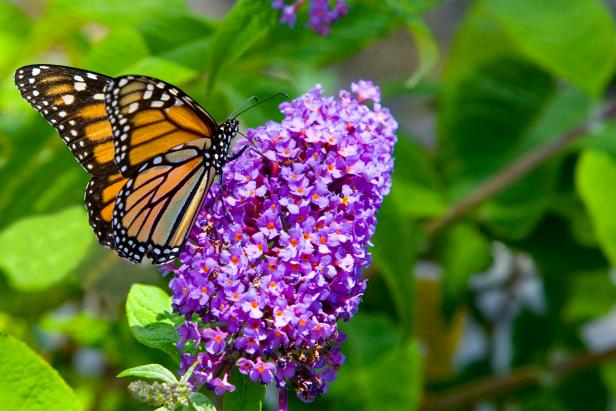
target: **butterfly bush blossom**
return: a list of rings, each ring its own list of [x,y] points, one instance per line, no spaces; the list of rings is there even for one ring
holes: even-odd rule
[[[344,0],[335,0],[334,6],[330,4],[330,0],[310,0],[310,14],[308,26],[321,35],[327,35],[330,31],[330,25],[348,13],[348,8]],[[293,27],[296,23],[298,10],[307,0],[293,0],[290,4],[285,2],[285,0],[274,0],[271,7],[282,10],[281,18],[281,22]]]
[[[212,188],[177,264],[164,267],[173,274],[171,282],[174,310],[186,317],[179,329],[183,371],[197,362],[192,381],[197,386],[204,384],[218,394],[236,389],[229,381],[230,370],[235,366],[253,381],[266,384],[274,382],[280,393],[280,410],[286,409],[286,389],[294,389],[301,400],[308,401],[325,392],[344,359],[339,347],[344,338],[338,327],[338,320],[349,320],[357,310],[366,284],[360,273],[370,262],[368,247],[375,230],[377,212],[391,185],[392,155],[397,124],[388,110],[380,105],[380,90],[369,82],[361,81],[352,85],[352,93],[341,91],[338,98],[324,97],[320,85],[295,100],[281,104],[280,108],[285,117],[281,123],[271,122],[247,132],[247,137],[255,144],[238,159],[225,166],[222,186],[215,184]],[[235,152],[249,142],[243,139],[235,146]]]

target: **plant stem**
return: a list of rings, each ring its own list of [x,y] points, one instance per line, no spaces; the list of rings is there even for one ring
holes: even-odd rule
[[[552,378],[559,377],[589,369],[616,359],[616,346],[604,351],[595,353],[582,353],[566,359],[555,362],[546,368],[534,365],[529,365],[518,368],[505,375],[493,376],[453,388],[440,393],[433,394],[426,396],[421,407],[421,411],[441,411],[469,406],[481,400],[510,393],[516,390],[533,385],[549,383]]]
[[[504,168],[479,186],[468,195],[458,202],[454,204],[446,211],[444,215],[428,223],[426,229],[428,236],[432,237],[469,212],[484,201],[490,198],[527,174],[553,155],[559,152],[574,141],[584,136],[597,124],[616,116],[616,102],[611,102],[607,107],[592,119],[570,130],[559,138],[522,156]]]

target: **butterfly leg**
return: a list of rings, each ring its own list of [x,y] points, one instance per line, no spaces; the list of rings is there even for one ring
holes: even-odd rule
[[[248,147],[248,146],[245,145],[237,152],[231,155],[227,156],[226,162],[230,162],[233,161],[241,156]]]

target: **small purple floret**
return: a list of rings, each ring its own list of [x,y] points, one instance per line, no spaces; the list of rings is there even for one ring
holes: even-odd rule
[[[222,185],[214,183],[179,259],[181,264],[161,267],[173,275],[170,283],[174,310],[186,317],[179,329],[183,371],[198,361],[191,382],[196,385],[204,384],[218,394],[236,388],[227,381],[233,366],[258,383],[274,382],[281,391],[292,388],[302,400],[308,401],[327,391],[344,359],[339,347],[345,336],[339,331],[338,321],[351,319],[357,309],[366,284],[360,272],[371,263],[368,248],[375,229],[377,212],[391,185],[392,155],[397,124],[387,109],[380,106],[380,90],[369,81],[352,84],[353,93],[341,91],[338,98],[323,96],[320,85],[293,101],[281,104],[280,108],[285,117],[281,123],[269,122],[246,133],[262,154],[249,149],[238,159],[225,165]],[[235,151],[248,144],[247,140],[238,140]],[[280,400],[286,402],[286,393]]]
[[[332,24],[348,13],[348,7],[344,0],[336,0],[332,7],[330,0],[310,0],[310,14],[308,26],[316,32],[322,35],[326,35],[330,33]],[[271,7],[282,10],[280,21],[285,24],[291,27],[295,26],[298,11],[307,0],[292,0],[289,5],[283,0],[274,0]]]

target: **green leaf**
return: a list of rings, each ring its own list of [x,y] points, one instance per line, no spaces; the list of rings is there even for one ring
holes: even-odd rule
[[[571,87],[556,88],[554,81],[542,70],[519,57],[503,56],[486,60],[472,68],[466,67],[469,74],[465,77],[453,76],[454,82],[444,95],[444,106],[439,118],[439,128],[442,145],[442,164],[451,182],[452,197],[459,198],[465,195],[502,169],[530,151],[553,141],[586,119],[590,110],[590,101],[582,94]],[[548,161],[508,187],[485,205],[481,212],[481,219],[489,223],[493,231],[504,237],[518,239],[528,234],[551,205],[559,168],[560,158]]]
[[[216,26],[202,17],[184,13],[174,13],[148,20],[137,27],[153,54],[166,60],[173,61],[182,65],[184,70],[187,67],[200,72],[209,66],[209,57],[211,53],[211,45]]]
[[[248,376],[240,373],[237,367],[233,367],[229,382],[237,387],[234,392],[225,392],[223,399],[223,409],[226,411],[259,411],[263,409],[263,404],[265,393],[265,385],[253,382]]]
[[[576,184],[577,190],[580,195],[591,218],[593,228],[596,234],[602,249],[612,265],[616,264],[616,208],[612,205],[616,204],[616,194],[613,188],[613,183],[616,179],[616,161],[606,153],[590,149],[586,149],[578,161],[576,173]]]
[[[82,207],[73,207],[56,214],[50,215],[26,218],[15,223],[0,233],[0,265],[12,286],[23,291],[32,291],[44,289],[61,280],[75,268],[86,254],[94,237],[88,224],[86,214]]]
[[[444,98],[444,106],[439,118],[440,137],[446,151],[448,168],[447,173],[462,178],[467,178],[476,185],[494,173],[518,155],[520,146],[524,141],[525,134],[542,111],[550,103],[555,91],[555,85],[549,75],[535,66],[519,58],[511,56],[490,60],[480,65],[468,76],[450,88]]]
[[[438,63],[439,57],[439,47],[428,26],[422,21],[418,19],[414,19],[408,22],[408,28],[415,42],[418,55],[419,64],[412,76],[406,81],[405,86],[411,88],[416,86],[422,79],[430,74],[434,70]]]
[[[199,41],[213,34],[216,28],[214,24],[206,20],[201,16],[183,12],[172,11],[171,13],[148,20],[138,25],[137,29],[143,36],[150,50],[157,55],[162,55],[192,42]]]
[[[132,28],[122,27],[112,32],[94,46],[88,55],[81,62],[82,67],[86,67],[94,71],[98,71],[110,76],[118,75],[128,67],[149,56],[150,52],[146,43],[141,34]],[[135,72],[130,74],[139,74]]]
[[[184,0],[135,0],[128,2],[121,0],[51,0],[48,9],[48,14],[54,14],[68,16],[75,18],[79,17],[87,21],[97,21],[116,26],[124,26],[138,23],[154,16],[163,16],[167,14],[172,10],[176,12],[188,9]]]
[[[443,287],[445,312],[450,317],[464,298],[468,289],[468,282],[472,274],[476,274],[487,267],[491,259],[491,253],[490,246],[486,238],[474,227],[468,224],[458,224],[449,230],[445,235],[442,247],[442,262],[444,270]]]
[[[83,346],[92,346],[102,343],[108,335],[111,327],[110,321],[88,312],[71,313],[67,314],[62,312],[47,313],[41,320],[40,325],[41,329],[51,332],[59,332],[63,333]]]
[[[269,29],[276,24],[276,13],[269,0],[238,0],[223,20],[213,39],[208,80],[208,89],[211,93],[217,77],[224,67],[233,63],[267,33]]]
[[[163,79],[167,82],[173,84],[181,84],[196,78],[198,73],[194,70],[172,61],[157,57],[151,56],[121,70],[122,74],[139,74]]]
[[[336,409],[343,410],[413,410],[417,409],[421,398],[422,382],[421,354],[417,343],[402,340],[395,327],[389,320],[379,316],[368,316],[364,314],[357,316],[343,327],[348,338],[341,349],[347,357],[347,361],[340,371],[337,380],[331,387],[331,394],[335,399]]]
[[[87,179],[87,175],[81,168],[51,126],[46,123],[20,96],[12,83],[9,88],[17,103],[11,106],[12,114],[4,112],[0,119],[0,193],[0,229],[14,223],[21,218],[35,214],[54,213],[75,205],[83,206],[83,194]]]
[[[408,334],[412,329],[414,290],[413,266],[416,252],[424,235],[417,224],[411,219],[401,213],[392,197],[386,197],[383,206],[378,215],[377,224],[377,231],[373,239],[374,244],[373,255],[374,264],[384,279],[401,324]]]
[[[563,311],[563,316],[567,321],[580,323],[584,321],[591,321],[596,318],[606,315],[613,308],[616,301],[616,288],[607,271],[598,271],[598,272],[578,273],[569,279],[568,289],[571,290],[567,300],[565,308]]]
[[[0,410],[55,411],[76,411],[81,409],[76,396],[69,386],[65,383],[56,371],[26,345],[11,336],[0,334]]]
[[[515,1],[505,0],[487,0],[483,3],[487,14],[496,20],[522,53],[549,71],[568,80],[575,85],[592,95],[600,94],[613,74],[616,55],[616,32],[610,13],[599,0],[519,0]]]
[[[178,381],[175,375],[170,371],[161,365],[157,364],[148,364],[127,369],[118,374],[117,377],[133,377],[157,380],[162,381],[168,383],[177,383]]]
[[[144,345],[153,348],[160,349],[168,354],[175,360],[179,362],[179,355],[176,345],[178,337],[173,320],[174,316],[171,309],[171,298],[162,289],[150,285],[136,284],[131,287],[127,298],[126,307],[128,322],[135,339]]]
[[[190,401],[192,406],[195,411],[216,411],[216,407],[214,405],[211,400],[204,395],[198,392],[193,392],[190,396]]]

